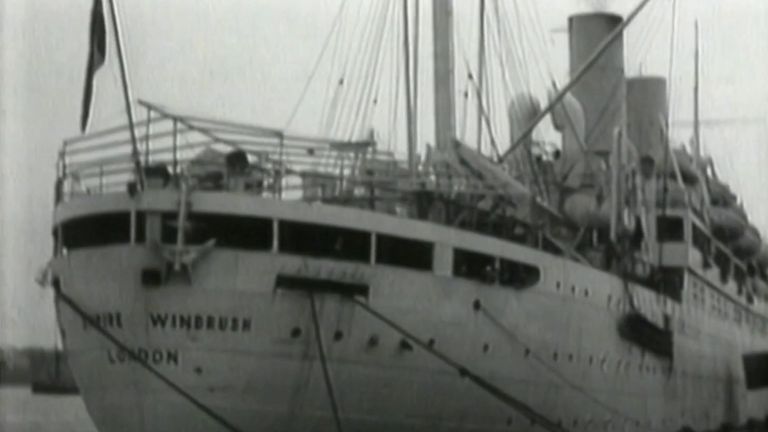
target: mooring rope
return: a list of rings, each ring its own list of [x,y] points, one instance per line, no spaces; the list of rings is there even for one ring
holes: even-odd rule
[[[325,383],[334,417],[337,432],[343,432],[339,409],[330,373],[327,362],[326,354],[321,331],[314,292],[310,291],[309,296],[315,335]]]
[[[57,298],[61,300],[75,313],[100,334],[125,353],[134,361],[148,372],[166,385],[228,431],[233,432],[243,432],[242,430],[186,391],[151,365],[117,337],[102,326],[91,316],[73,299],[62,291],[58,284],[54,283],[53,289]]]
[[[467,379],[498,400],[521,414],[533,423],[551,432],[567,432],[569,431],[525,403],[511,395],[475,373],[460,363],[439,351],[387,317],[380,313],[358,298],[351,298],[351,300],[367,312],[442,362],[457,370],[460,376]]]
[[[477,311],[508,338],[527,350],[534,359],[562,381],[568,387],[584,396],[600,407],[626,420],[639,424],[640,420],[631,416],[599,399],[581,387],[571,381],[562,373],[539,356],[535,352],[531,347],[524,343],[522,339],[511,329],[504,325],[501,320],[485,307],[480,300],[476,299],[473,303],[473,308]],[[648,431],[654,431],[654,429],[649,428]]]

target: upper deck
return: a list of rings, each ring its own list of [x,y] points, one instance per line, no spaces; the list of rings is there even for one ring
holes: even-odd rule
[[[360,208],[401,217],[424,220],[482,233],[563,254],[565,248],[545,233],[534,233],[530,223],[505,209],[494,208],[491,201],[502,201],[513,209],[529,205],[529,196],[519,199],[520,189],[510,190],[510,185],[488,180],[488,175],[470,176],[459,160],[441,159],[429,150],[417,173],[410,172],[406,161],[397,158],[393,152],[379,149],[373,134],[366,140],[346,141],[296,135],[274,129],[174,113],[143,101],[147,117],[135,125],[138,141],[138,158],[134,158],[128,126],[120,126],[65,141],[59,155],[57,170],[56,202],[63,203],[83,196],[135,192],[140,182],[148,189],[179,188],[183,181],[192,190],[237,192],[247,196],[286,201],[320,202],[340,206]],[[544,216],[556,217],[555,212],[542,205]]]
[[[490,181],[488,176],[466,174],[472,168],[429,151],[417,174],[409,172],[406,161],[397,159],[393,153],[379,149],[373,135],[366,140],[342,141],[288,134],[280,130],[173,113],[145,102],[146,118],[137,124],[139,170],[133,156],[129,128],[122,126],[65,141],[59,156],[56,190],[57,203],[64,203],[84,196],[135,193],[139,180],[149,189],[180,189],[182,182],[192,190],[242,194],[243,198],[314,202],[357,208],[398,217],[420,220],[483,234],[502,240],[525,245],[600,268],[601,261],[579,251],[564,238],[575,237],[579,227],[570,226],[544,205],[535,206],[532,198],[518,195],[506,184]],[[701,222],[691,211],[663,211],[660,220],[679,221],[680,231],[674,234],[658,232],[647,241],[658,246],[658,258],[645,263],[646,267],[661,263],[660,270],[687,269],[703,278],[710,286],[719,287],[735,301],[751,305],[755,299],[745,283],[748,275],[757,283],[761,282],[723,245],[708,236],[703,240]],[[714,248],[714,267],[710,263],[704,249]],[[563,230],[571,230],[570,236],[558,236]]]

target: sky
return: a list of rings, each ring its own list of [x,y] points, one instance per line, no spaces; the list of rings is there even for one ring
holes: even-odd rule
[[[180,111],[278,127],[285,126],[314,68],[315,61],[334,22],[351,28],[339,36],[342,58],[344,39],[354,40],[355,29],[366,24],[365,11],[396,0],[277,0],[135,0],[119,2],[133,95]],[[87,50],[91,0],[4,0],[0,2],[0,345],[53,345],[55,333],[51,292],[35,285],[34,276],[51,256],[50,230],[56,155],[62,139],[77,135]],[[715,158],[719,173],[738,191],[763,233],[768,235],[768,203],[762,199],[768,187],[768,81],[768,1],[755,0],[653,0],[628,31],[624,41],[628,73],[672,75],[671,108],[675,140],[688,141],[692,108],[693,22],[698,18],[702,32],[702,117],[706,119],[703,134],[704,149]],[[600,9],[625,14],[636,4],[637,0],[519,0],[503,2],[508,12],[518,11],[512,21],[510,38],[525,42],[516,55],[524,56],[528,66],[512,79],[513,83],[528,82],[536,96],[543,97],[548,75],[564,85],[567,75],[566,17],[571,13]],[[330,49],[322,61],[290,126],[291,130],[315,134],[323,132],[322,114],[327,110],[327,83],[334,77]],[[98,72],[92,127],[97,129],[125,121],[113,46],[104,67]],[[458,0],[457,5],[457,111],[462,111],[461,92],[468,87],[462,58],[475,59],[476,0]],[[431,115],[428,62],[423,60],[418,84],[423,90],[419,116],[426,121]],[[394,130],[403,130],[399,117],[392,128],[381,127],[379,133],[386,148],[402,151],[402,141]],[[421,144],[431,141],[431,125],[427,120],[418,137]],[[420,26],[427,55],[429,23],[425,12]],[[394,56],[383,55],[382,65],[396,77]],[[386,118],[386,108],[372,113],[370,126]],[[471,136],[471,119],[461,133]],[[391,40],[397,40],[397,33],[387,27]],[[673,39],[672,15],[677,16]],[[379,85],[386,90],[386,74]],[[461,125],[465,114],[457,113]]]

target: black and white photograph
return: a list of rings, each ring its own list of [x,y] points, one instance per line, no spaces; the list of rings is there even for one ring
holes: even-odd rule
[[[0,432],[768,432],[768,0],[0,0]]]

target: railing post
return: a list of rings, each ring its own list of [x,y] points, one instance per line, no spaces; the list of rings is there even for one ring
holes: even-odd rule
[[[174,118],[172,121],[173,134],[172,141],[172,154],[173,152],[172,173],[175,180],[178,174],[178,121]]]
[[[145,140],[145,163],[144,161],[145,166],[148,166],[150,162],[150,145],[151,123],[151,119],[152,115],[151,108],[147,106],[146,109],[146,117]]]
[[[65,142],[59,154],[60,164],[61,165],[60,172],[60,182],[58,182],[57,186],[60,190],[59,191],[60,196],[58,197],[61,201],[65,200],[66,188],[66,179],[68,175],[66,156],[66,148],[67,146]]]
[[[54,204],[57,205],[62,201],[63,197],[63,173],[62,175],[63,168],[62,155],[63,149],[59,154],[56,163],[56,175],[54,195]]]
[[[275,181],[275,193],[278,199],[282,199],[282,183],[284,175],[284,168],[285,164],[284,159],[284,134],[280,132],[279,137],[279,171],[278,177]]]

